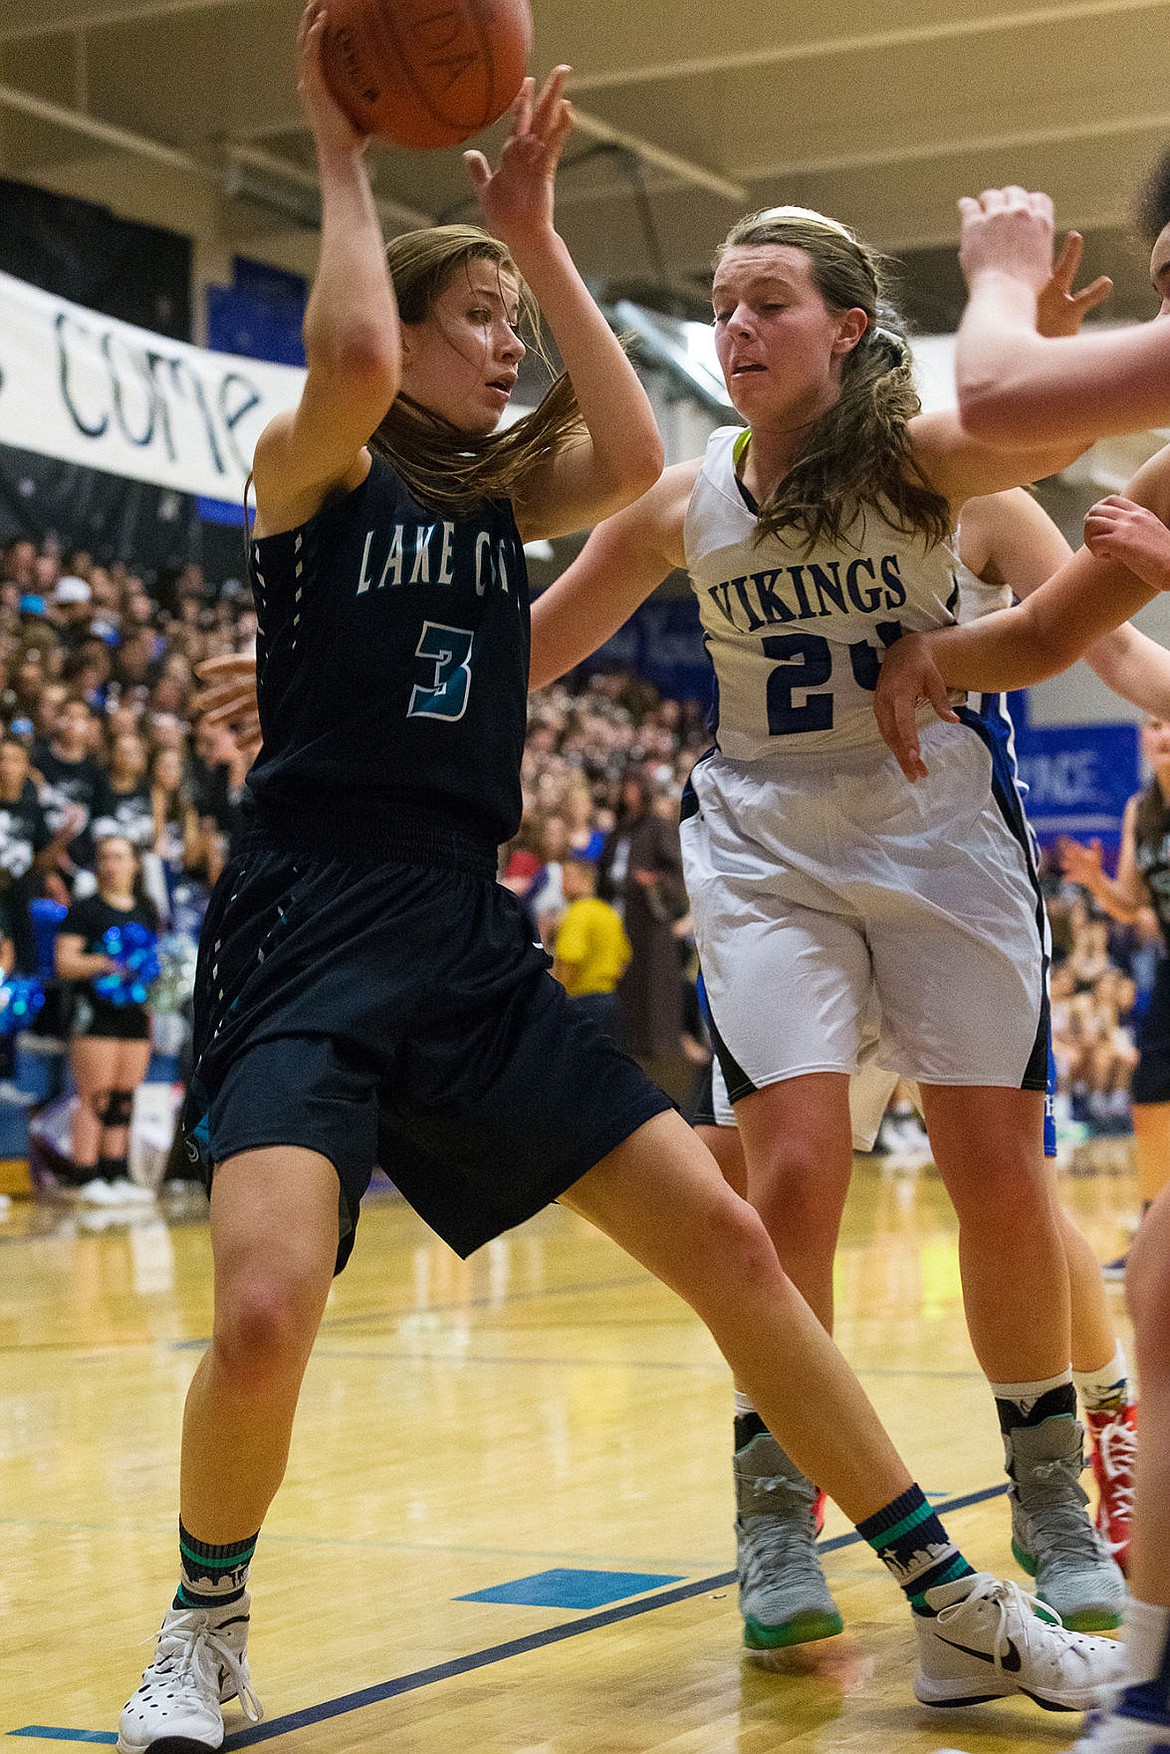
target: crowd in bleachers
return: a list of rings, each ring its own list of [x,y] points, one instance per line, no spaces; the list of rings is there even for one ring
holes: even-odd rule
[[[248,646],[256,628],[249,593],[237,580],[212,588],[193,564],[147,577],[55,543],[14,540],[0,556],[0,898],[18,972],[33,972],[39,957],[28,906],[39,897],[67,905],[92,891],[96,841],[106,832],[125,834],[142,856],[145,886],[166,931],[191,945],[239,812],[248,759],[230,729],[206,726],[194,710],[199,661]],[[669,700],[628,672],[584,674],[533,696],[523,774],[524,826],[502,856],[501,879],[525,904],[563,979],[637,1056],[685,1095],[685,1065],[706,1057],[677,832],[679,798],[691,765],[710,740],[701,703]],[[1153,922],[1120,929],[1095,913],[1084,891],[1063,879],[1057,855],[1044,872],[1053,939],[1052,1017],[1062,1119],[1094,1133],[1125,1131],[1129,1124],[1129,1085],[1135,1061],[1133,1026],[1151,982],[1158,941]]]
[[[194,665],[204,658],[236,649],[254,634],[254,612],[237,583],[209,591],[197,566],[178,567],[148,582],[122,565],[102,566],[82,551],[15,539],[0,558],[0,869],[19,965],[27,967],[34,953],[27,925],[28,901],[41,895],[66,904],[92,888],[96,840],[106,831],[124,833],[143,856],[147,888],[164,924],[185,931],[197,930],[202,900],[223,862],[247,764],[230,731],[193,725]]]
[[[1062,877],[1059,846],[1046,863],[1043,879],[1052,939],[1051,1003],[1053,1052],[1057,1068],[1058,1112],[1061,1122],[1097,1135],[1130,1131],[1130,1087],[1138,1056],[1135,1040],[1136,1024],[1148,1000],[1162,940],[1154,914],[1147,910],[1133,925],[1119,926],[1096,908],[1086,890]]]

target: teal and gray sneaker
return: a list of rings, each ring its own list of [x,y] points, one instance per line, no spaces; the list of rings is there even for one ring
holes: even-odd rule
[[[737,1560],[740,1608],[744,1621],[744,1642],[752,1650],[772,1650],[835,1636],[843,1630],[843,1620],[826,1582],[816,1551],[818,1491],[766,1431],[756,1436],[735,1454]]]
[[[1066,1627],[1077,1632],[1111,1631],[1120,1625],[1126,1597],[1124,1578],[1101,1534],[1094,1528],[1087,1511],[1087,1496],[1079,1483],[1083,1465],[1083,1428],[1077,1420],[1052,1418],[1035,1427],[1014,1427],[1004,1438],[1012,1522],[1012,1550],[1017,1561],[1036,1581],[1038,1599],[1055,1609]]]

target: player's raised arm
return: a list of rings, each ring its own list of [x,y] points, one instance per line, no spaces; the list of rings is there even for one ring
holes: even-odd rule
[[[298,408],[271,421],[258,440],[254,468],[261,533],[294,526],[316,511],[329,487],[344,482],[358,463],[364,445],[399,391],[401,346],[396,303],[385,260],[383,239],[364,161],[368,139],[357,132],[329,92],[321,65],[326,13],[322,0],[310,0],[301,20],[298,36],[298,94],[313,134],[322,196],[320,255],[303,325],[308,372]]]
[[[961,258],[970,296],[958,333],[956,372],[960,412],[966,429],[983,442],[1015,450],[1071,440],[1086,443],[1097,437],[1165,424],[1170,418],[1170,326],[1159,323],[1074,335],[1042,335],[1037,322],[1038,300],[1052,273],[1053,221],[1051,201],[1046,195],[1012,187],[961,200],[962,228]],[[1170,252],[1169,227],[1155,241],[1151,270],[1165,311]]]
[[[1064,670],[1113,628],[1128,620],[1161,589],[1130,569],[1140,564],[1152,579],[1170,578],[1170,529],[1162,552],[1150,531],[1150,523],[1170,523],[1170,450],[1168,446],[1139,471],[1130,488],[1134,512],[1144,511],[1144,518],[1109,519],[1109,535],[1094,535],[1095,507],[1086,525],[1087,543],[1019,607],[995,612],[976,623],[906,636],[886,654],[873,703],[879,729],[909,779],[925,775],[915,721],[916,704],[928,698],[942,717],[950,716],[945,706],[947,689],[993,692],[1030,686]]]
[[[580,443],[560,450],[535,466],[514,501],[517,521],[525,540],[566,533],[583,527],[630,503],[653,484],[662,468],[663,449],[651,405],[629,361],[578,272],[553,220],[556,165],[572,123],[571,107],[563,92],[569,68],[557,67],[537,97],[527,79],[513,109],[513,129],[494,172],[481,152],[465,153],[488,229],[508,247],[553,334],[576,395],[584,426]]]
[[[596,526],[582,552],[559,579],[532,604],[530,688],[543,687],[584,660],[616,632],[672,569],[684,565],[682,530],[687,504],[700,468],[699,459],[670,467],[640,500]]]

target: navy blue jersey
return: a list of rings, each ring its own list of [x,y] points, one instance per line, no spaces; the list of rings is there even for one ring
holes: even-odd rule
[[[488,502],[474,515],[457,521],[423,508],[389,466],[375,456],[366,482],[297,528],[250,542],[250,573],[258,616],[257,679],[263,748],[248,778],[252,815],[261,827],[325,850],[386,850],[453,832],[488,846],[510,838],[519,826],[530,640],[527,574],[522,545],[509,501]]]
[[[1135,846],[1135,860],[1137,868],[1147,886],[1151,903],[1161,930],[1166,951],[1170,955],[1170,834],[1160,833],[1146,838],[1137,836]]]

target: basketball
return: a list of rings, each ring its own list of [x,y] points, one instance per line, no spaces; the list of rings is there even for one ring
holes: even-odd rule
[[[461,143],[494,122],[512,103],[526,74],[533,34],[528,0],[330,0],[323,62],[331,90],[356,127],[399,145],[419,149],[447,147]]]

